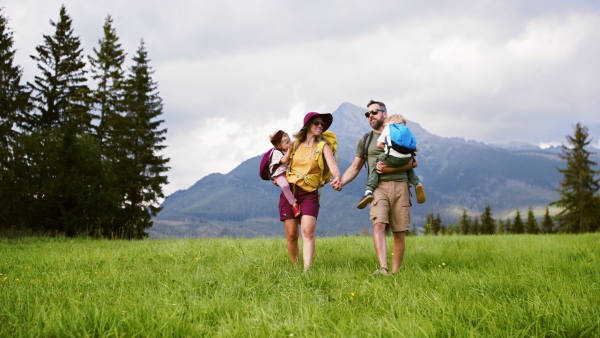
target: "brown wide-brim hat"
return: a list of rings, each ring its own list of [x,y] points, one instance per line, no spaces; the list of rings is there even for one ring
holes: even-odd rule
[[[315,112],[310,112],[306,114],[304,118],[304,122],[303,126],[306,126],[314,117],[318,117],[318,116],[322,117],[323,121],[325,124],[322,131],[326,131],[331,125],[333,121],[333,117],[331,113],[322,114]]]

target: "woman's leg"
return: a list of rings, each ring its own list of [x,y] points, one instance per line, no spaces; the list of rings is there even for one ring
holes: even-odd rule
[[[299,255],[298,238],[298,219],[284,219],[284,225],[286,234],[287,246],[288,253],[292,264],[295,267],[298,262]]]
[[[282,190],[283,193],[285,197],[290,204],[291,205],[295,204],[297,202],[291,190],[285,174],[281,174],[283,175],[276,176],[274,179],[275,181]]]
[[[303,245],[303,254],[304,268],[305,270],[310,268],[313,260],[315,248],[315,239],[314,235],[317,219],[313,216],[305,215],[301,217],[301,226]]]

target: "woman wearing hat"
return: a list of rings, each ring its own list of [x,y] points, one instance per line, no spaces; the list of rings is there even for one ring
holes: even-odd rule
[[[301,208],[301,217],[295,217],[290,204],[282,193],[279,202],[280,220],[284,222],[287,240],[288,253],[293,265],[297,263],[299,258],[298,235],[298,225],[300,224],[303,242],[303,249],[304,271],[308,271],[312,263],[315,247],[315,240],[314,236],[319,209],[319,196],[320,180],[313,178],[321,176],[321,171],[317,162],[319,143],[324,140],[322,134],[331,126],[333,118],[331,114],[321,114],[314,112],[309,112],[304,118],[302,129],[293,136],[297,139],[292,147],[292,156],[288,166],[287,178],[296,199]],[[333,179],[340,179],[340,172],[330,146],[325,143],[322,153]]]

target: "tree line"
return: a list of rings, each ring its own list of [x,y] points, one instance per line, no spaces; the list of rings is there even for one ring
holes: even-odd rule
[[[36,47],[36,54],[30,56],[37,64],[37,74],[32,82],[22,83],[23,69],[14,62],[13,34],[8,25],[8,18],[0,8],[0,230],[9,231],[13,230],[35,234],[58,234],[68,236],[89,236],[101,238],[144,238],[152,224],[151,218],[161,209],[156,204],[164,195],[161,187],[166,184],[169,159],[161,155],[164,145],[166,130],[161,127],[163,107],[143,39],[131,60],[133,66],[125,68],[126,54],[119,41],[111,16],[107,15],[103,28],[103,35],[91,55],[85,55],[79,37],[75,35],[71,18],[63,4],[57,21],[49,21],[54,31],[51,35],[43,35],[43,43]]]
[[[587,128],[578,123],[574,127],[574,135],[567,136],[568,145],[563,144],[560,156],[566,163],[566,167],[556,169],[564,175],[558,190],[561,199],[549,204],[560,208],[559,213],[554,216],[550,216],[548,206],[540,223],[538,221],[531,207],[529,207],[526,220],[523,220],[518,209],[513,219],[494,219],[489,204],[482,214],[470,217],[465,208],[457,224],[444,225],[438,213],[436,217],[431,211],[427,216],[424,227],[426,234],[436,235],[441,234],[460,234],[464,235],[481,234],[503,234],[512,233],[516,234],[561,233],[577,233],[594,232],[600,230],[600,179],[595,176],[600,172],[593,169],[598,164],[591,160],[590,156],[596,153],[586,149],[591,142]],[[416,232],[414,225],[411,231]]]

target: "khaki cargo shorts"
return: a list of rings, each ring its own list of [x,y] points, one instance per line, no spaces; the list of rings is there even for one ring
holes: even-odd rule
[[[401,232],[409,230],[410,222],[410,201],[409,186],[407,182],[399,182],[392,181],[388,182],[380,182],[378,186],[373,193],[374,198],[370,206],[370,219],[373,224],[380,223],[389,224],[392,232]]]

